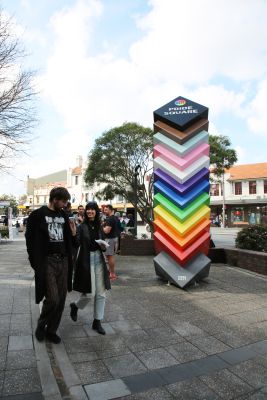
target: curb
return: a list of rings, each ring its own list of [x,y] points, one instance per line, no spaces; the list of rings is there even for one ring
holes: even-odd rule
[[[39,306],[36,304],[34,299],[35,297],[34,280],[31,289],[31,308],[32,322],[33,340],[36,357],[38,373],[39,373],[42,389],[42,394],[45,400],[62,400],[61,394],[54,375],[53,371],[51,367],[50,360],[47,351],[45,342],[41,343],[37,341],[35,337],[34,332],[40,312],[39,310]]]

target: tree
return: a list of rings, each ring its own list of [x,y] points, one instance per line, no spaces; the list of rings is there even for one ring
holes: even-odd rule
[[[236,161],[237,163],[237,155],[235,150],[230,148],[231,144],[230,140],[227,136],[219,135],[209,135],[210,153],[210,163],[213,168],[214,173],[221,183],[222,187],[223,195],[223,204],[222,211],[223,223],[223,227],[225,227],[225,197],[224,176],[225,170],[233,166]]]
[[[31,135],[31,131],[36,122],[33,101],[35,96],[35,92],[32,86],[33,72],[22,69],[22,59],[26,56],[20,45],[18,39],[15,38],[12,29],[12,24],[11,20],[6,18],[3,12],[0,9],[0,171],[7,170],[9,160],[14,157],[25,151]]]
[[[137,211],[144,220],[151,224],[152,192],[152,175],[153,165],[152,161],[153,143],[153,132],[150,128],[146,128],[136,123],[129,122],[117,127],[113,128],[105,132],[96,140],[93,148],[88,157],[88,166],[85,173],[85,181],[88,185],[92,185],[97,182],[105,183],[106,187],[101,191],[101,195],[106,199],[112,199],[116,194],[120,194],[128,201],[135,205],[135,189],[137,193]],[[135,187],[135,174],[137,166],[140,166],[137,177],[137,187]]]
[[[17,206],[18,204],[16,199],[15,196],[11,195],[3,194],[4,195],[0,195],[0,201],[6,201],[10,202],[10,205],[6,207],[4,207],[4,214],[8,215],[8,207],[11,207],[13,215],[17,215],[18,211]]]

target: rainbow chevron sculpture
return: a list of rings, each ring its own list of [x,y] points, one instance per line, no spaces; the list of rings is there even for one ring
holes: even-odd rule
[[[156,254],[154,261],[156,274],[182,288],[196,281],[208,276],[211,261],[207,256],[209,250],[210,238],[209,155],[208,132],[208,108],[182,97],[178,97],[154,112],[154,226],[155,230],[154,235]]]

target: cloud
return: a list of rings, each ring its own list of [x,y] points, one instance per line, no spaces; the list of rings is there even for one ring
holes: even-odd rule
[[[251,131],[261,135],[267,138],[267,116],[266,112],[267,96],[267,80],[261,81],[258,86],[258,89],[255,96],[252,101],[249,102],[246,108],[247,116],[248,116],[247,121],[249,127]]]
[[[267,12],[267,2],[263,0],[243,0],[216,2],[212,0],[188,0],[183,2],[175,0],[149,0],[150,10],[146,15],[135,19],[139,39],[131,43],[127,53],[116,58],[116,44],[108,36],[106,41],[98,41],[96,26],[101,26],[105,8],[105,1],[95,0],[78,0],[54,14],[50,20],[50,28],[49,35],[51,42],[45,73],[38,78],[39,87],[45,102],[55,109],[61,119],[64,135],[57,135],[55,131],[50,133],[56,150],[56,156],[49,161],[49,165],[66,165],[78,154],[88,152],[96,137],[106,130],[127,121],[135,121],[147,126],[153,126],[153,111],[177,96],[182,95],[210,107],[210,131],[214,134],[221,131],[216,121],[219,116],[230,113],[244,120],[248,119],[248,126],[255,132],[262,133],[267,121],[263,109],[267,99],[267,85],[263,80],[267,73],[267,56],[266,47],[267,27],[265,19]],[[258,85],[258,90],[253,100],[250,89],[254,90],[255,81]],[[250,110],[246,107],[249,98]]]

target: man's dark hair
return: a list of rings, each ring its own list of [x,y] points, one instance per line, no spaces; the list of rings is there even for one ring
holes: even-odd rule
[[[113,206],[110,204],[105,205],[106,208],[109,208],[112,212],[114,210]]]
[[[83,205],[79,205],[78,208],[79,209],[81,207],[85,208],[84,207]]]
[[[55,187],[50,191],[49,202],[52,202],[54,199],[61,200],[65,201],[70,200],[70,195],[67,189],[63,187]]]

